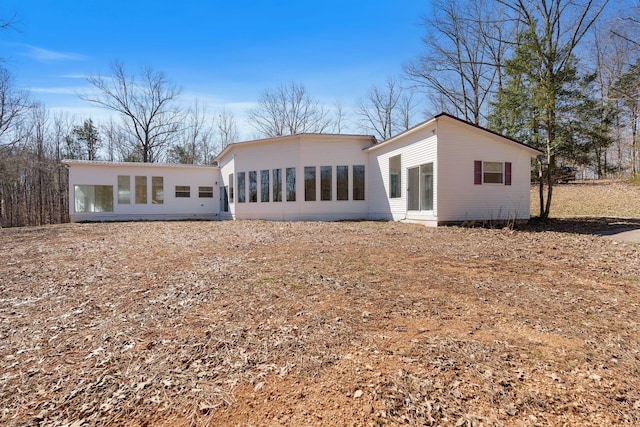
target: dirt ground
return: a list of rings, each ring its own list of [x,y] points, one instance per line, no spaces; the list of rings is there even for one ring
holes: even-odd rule
[[[0,425],[100,425],[359,426],[444,425],[459,426],[640,425],[640,245],[607,240],[595,232],[640,225],[640,187],[626,187],[616,203],[608,185],[569,185],[556,187],[557,199],[604,197],[602,204],[619,203],[626,213],[578,214],[544,224],[533,222],[517,230],[452,227],[428,228],[412,224],[375,222],[297,223],[250,221],[222,222],[158,222],[79,224],[0,230]]]

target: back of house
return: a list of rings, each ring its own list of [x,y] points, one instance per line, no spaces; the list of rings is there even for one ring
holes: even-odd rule
[[[112,162],[64,161],[69,168],[70,217],[72,221],[198,219],[254,219],[296,221],[304,220],[323,221],[372,219],[413,221],[435,226],[444,223],[471,221],[519,221],[529,219],[531,158],[541,154],[538,150],[445,114],[441,114],[379,144],[372,136],[358,135],[303,134],[231,144],[217,156],[215,166]]]

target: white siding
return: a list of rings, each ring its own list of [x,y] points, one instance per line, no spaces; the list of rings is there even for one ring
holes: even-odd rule
[[[370,150],[370,171],[369,186],[371,190],[369,219],[402,220],[417,220],[422,222],[431,223],[437,219],[438,205],[438,184],[437,137],[434,133],[435,129],[435,124],[417,130],[405,137],[401,137],[390,143]],[[431,162],[434,164],[434,210],[422,212],[407,212],[407,188],[408,178],[407,169]],[[390,189],[389,174],[389,158],[401,154],[401,198],[389,198]]]
[[[219,169],[214,167],[197,167],[181,165],[160,165],[128,163],[84,162],[69,161],[70,209],[70,221],[88,221],[158,219],[217,219],[219,209],[219,191],[215,183],[219,180]],[[74,190],[76,185],[113,185],[113,212],[75,212],[75,194]],[[130,177],[131,200],[129,204],[118,204],[118,179],[120,175]],[[147,176],[147,204],[135,204],[135,176]],[[163,188],[164,200],[162,204],[153,204],[151,198],[152,176],[163,176]],[[175,186],[190,186],[190,198],[175,198]],[[213,198],[199,198],[199,186],[213,187]]]
[[[530,172],[532,151],[523,146],[485,131],[446,117],[438,118],[439,159],[438,218],[439,222],[454,222],[472,220],[481,220],[485,221],[498,220],[530,219]],[[512,162],[512,185],[496,184],[474,185],[474,163],[475,161]]]
[[[219,159],[223,182],[227,185],[229,173],[234,173],[234,201],[232,209],[233,217],[237,219],[296,220],[325,220],[366,219],[368,214],[368,200],[370,192],[368,187],[369,175],[368,155],[363,149],[371,146],[371,138],[366,136],[300,135],[300,136],[236,144]],[[336,166],[349,166],[349,200],[337,201],[337,193]],[[353,165],[365,165],[365,201],[353,200]],[[332,201],[320,201],[320,166],[332,166]],[[316,201],[305,201],[304,182],[304,166],[316,166]],[[286,168],[296,168],[296,201],[286,201]],[[282,202],[273,202],[273,169],[282,169]],[[261,202],[260,179],[262,170],[269,170],[269,202]],[[247,201],[243,203],[238,203],[237,173],[245,171]],[[258,189],[257,202],[249,202],[249,175],[250,171],[256,171],[258,180]]]

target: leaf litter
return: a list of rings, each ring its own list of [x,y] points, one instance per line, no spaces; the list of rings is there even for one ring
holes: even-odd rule
[[[0,230],[0,423],[4,425],[364,425],[445,425],[464,426],[609,425],[640,423],[640,247],[606,240],[575,223],[559,233],[534,224],[515,230],[451,227],[431,229],[411,224],[374,222],[296,223],[240,221],[232,222],[159,222],[80,224]]]

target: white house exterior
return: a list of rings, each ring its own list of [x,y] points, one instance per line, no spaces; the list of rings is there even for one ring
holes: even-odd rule
[[[69,211],[71,221],[142,220],[211,219],[219,218],[219,191],[216,183],[219,173],[219,168],[205,166],[115,162],[94,162],[78,160],[66,160],[65,164],[69,167]]]
[[[531,159],[541,154],[538,150],[445,114],[441,114],[397,136],[380,143],[370,136],[350,135],[303,134],[231,144],[217,156],[217,166],[210,167],[181,165],[68,161],[70,189],[70,216],[72,221],[150,219],[255,219],[292,221],[305,220],[329,221],[371,219],[416,221],[429,225],[468,221],[510,221],[527,220],[530,216],[530,175]]]

